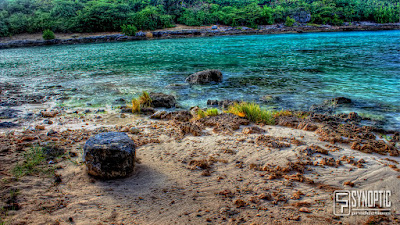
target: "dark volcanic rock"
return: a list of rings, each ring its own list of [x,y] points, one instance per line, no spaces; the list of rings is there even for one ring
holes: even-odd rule
[[[213,82],[220,83],[218,82],[222,82],[222,75],[221,71],[217,70],[205,70],[193,74],[186,78],[186,82],[187,82],[190,84],[205,84]]]
[[[180,111],[170,112],[162,111],[158,111],[149,117],[152,119],[156,119],[169,120],[174,120],[183,122],[187,122],[194,117],[193,116],[190,112],[191,111]]]
[[[105,133],[101,133],[89,139],[84,146],[84,158],[87,168],[89,174],[100,178],[109,179],[121,177],[125,177],[132,173],[134,169],[135,159],[135,144],[125,133],[119,132],[107,132]]]
[[[348,104],[352,103],[352,100],[348,98],[344,97],[337,97],[329,100],[327,100],[323,103],[328,104],[338,105],[343,104]]]
[[[239,101],[237,100],[207,100],[207,105],[210,106],[217,106],[223,108],[227,108],[235,103],[239,103]]]
[[[181,122],[186,122],[193,118],[192,113],[191,115],[190,111],[178,111],[174,112],[170,112],[164,115],[162,119],[172,120],[183,121]]]
[[[140,113],[146,115],[151,115],[155,113],[155,109],[151,107],[143,107],[140,109]]]
[[[176,103],[176,100],[174,96],[173,95],[169,95],[162,93],[155,93],[153,92],[149,94],[152,101],[152,106],[156,108],[158,107],[162,107],[169,108],[175,107]]]

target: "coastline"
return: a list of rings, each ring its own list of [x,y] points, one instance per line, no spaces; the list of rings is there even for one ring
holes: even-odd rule
[[[222,36],[233,35],[246,35],[269,34],[302,33],[327,32],[363,31],[396,30],[400,30],[400,23],[386,24],[380,24],[365,22],[360,22],[353,25],[341,26],[319,25],[309,26],[286,27],[281,24],[260,26],[260,29],[253,29],[246,27],[234,28],[226,26],[219,26],[218,29],[213,29],[209,26],[201,27],[195,27],[179,26],[173,29],[166,29],[144,32],[138,32],[136,36],[128,36],[118,33],[104,33],[100,35],[94,34],[78,34],[70,35],[62,34],[63,38],[50,40],[42,40],[38,39],[34,40],[30,39],[9,40],[5,38],[0,39],[0,49],[16,48],[23,47],[49,46],[54,45],[67,45],[89,43],[121,42],[142,40],[161,39],[183,38],[198,37]]]

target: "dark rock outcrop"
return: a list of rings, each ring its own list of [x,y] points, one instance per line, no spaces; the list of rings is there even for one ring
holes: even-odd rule
[[[170,112],[162,111],[158,111],[149,117],[152,119],[156,119],[169,120],[174,120],[184,122],[188,122],[191,118],[192,120],[193,116],[190,111],[180,111]]]
[[[108,132],[104,133],[101,133],[89,139],[84,146],[84,161],[85,161],[88,173],[93,176],[105,179],[110,179],[114,178],[125,177],[129,175],[133,172],[135,163],[135,144],[125,133],[119,132]]]
[[[151,115],[155,113],[155,109],[151,107],[143,107],[140,109],[140,113],[146,115]]]
[[[232,105],[236,103],[240,103],[239,102],[238,100],[207,100],[207,105],[210,106],[217,106],[223,108],[227,108]]]
[[[205,70],[193,74],[186,78],[186,82],[187,82],[190,84],[207,84],[212,82],[216,82],[217,83],[222,82],[222,75],[221,71],[217,70]]]
[[[153,92],[149,94],[152,101],[152,106],[156,108],[158,107],[162,107],[169,108],[175,107],[176,103],[177,103],[175,98],[173,95],[169,95],[162,93],[155,93]]]
[[[335,105],[348,104],[352,103],[352,100],[348,98],[344,97],[335,97],[337,98],[330,99],[325,101],[324,103],[328,105]]]

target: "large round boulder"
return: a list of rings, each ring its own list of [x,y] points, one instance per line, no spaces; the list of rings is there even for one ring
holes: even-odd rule
[[[187,82],[190,84],[207,84],[212,82],[216,82],[217,83],[222,82],[222,72],[218,70],[205,70],[193,74],[186,78],[186,82]]]
[[[176,103],[176,101],[175,96],[162,93],[155,93],[153,92],[149,94],[149,95],[152,101],[152,106],[156,108],[161,107],[170,108],[175,107]]]
[[[92,137],[85,143],[84,150],[84,160],[86,164],[87,170],[90,175],[101,178],[106,179],[125,177],[129,175],[134,171],[135,159],[135,144],[125,133],[119,132],[107,132],[98,134]]]

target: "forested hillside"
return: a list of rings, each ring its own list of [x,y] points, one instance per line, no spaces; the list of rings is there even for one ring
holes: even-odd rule
[[[176,23],[193,26],[200,25],[220,24],[234,26],[246,26],[255,27],[262,24],[271,24],[284,22],[290,17],[302,22],[310,23],[339,25],[344,22],[361,21],[372,21],[380,23],[399,22],[400,6],[399,0],[0,0],[0,36],[6,36],[26,32],[30,33],[41,32],[46,29],[50,29],[55,32],[88,32],[121,31],[121,27],[125,25],[134,30],[152,30],[160,28],[172,27]]]

